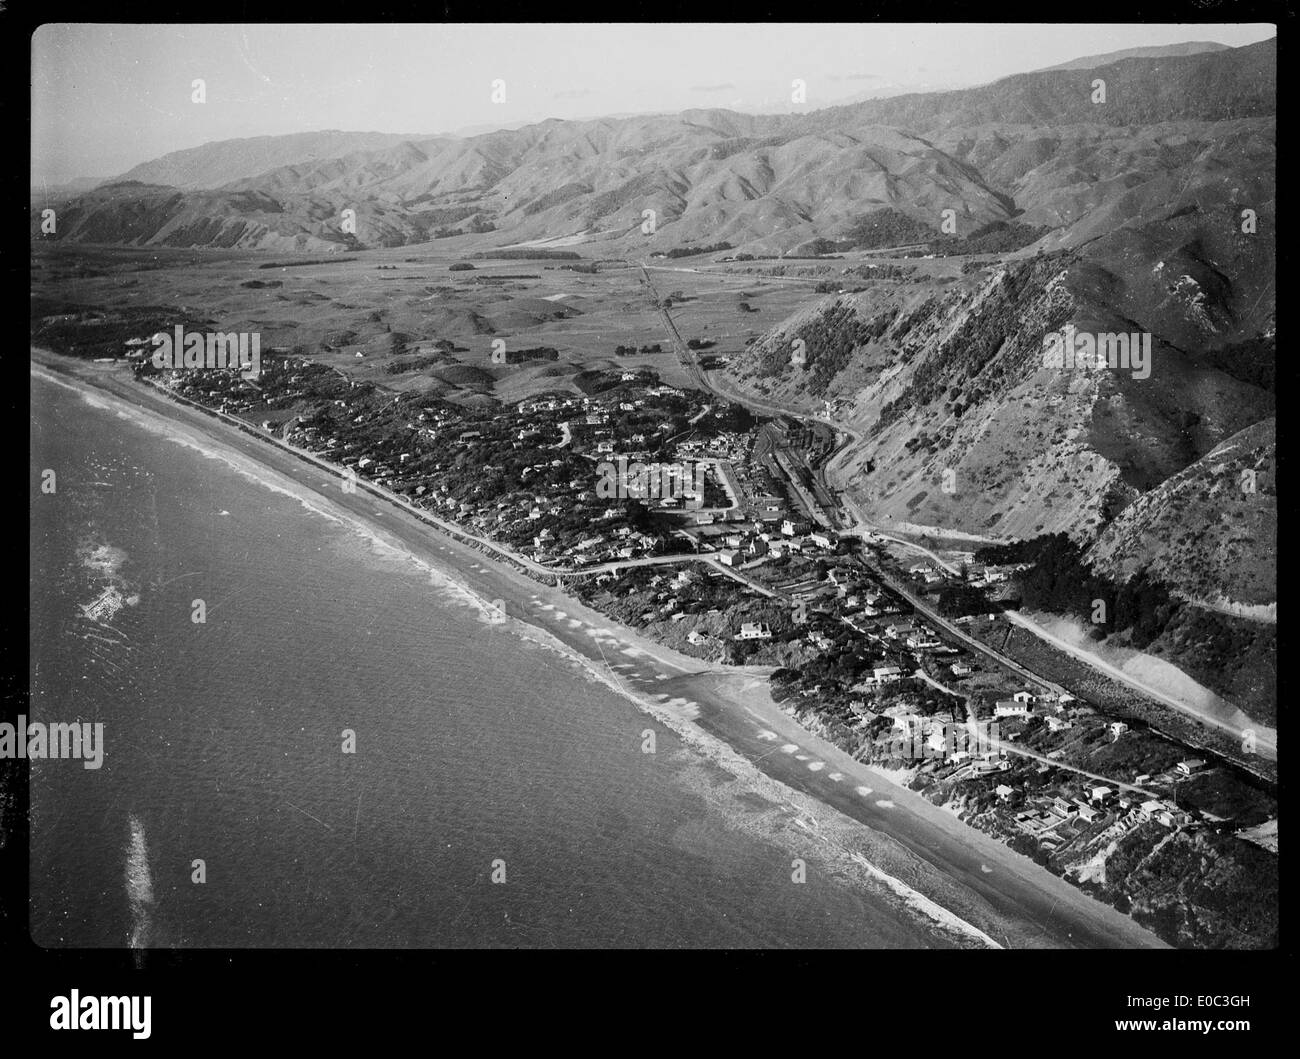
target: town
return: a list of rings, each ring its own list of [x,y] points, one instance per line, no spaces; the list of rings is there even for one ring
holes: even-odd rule
[[[1021,564],[917,562],[915,552],[879,534],[831,528],[840,515],[812,473],[833,445],[789,416],[767,419],[700,391],[664,385],[653,370],[588,373],[578,394],[565,390],[486,410],[357,382],[306,357],[274,351],[256,383],[224,370],[157,373],[138,360],[140,377],[321,462],[456,529],[530,576],[563,587],[587,605],[705,664],[768,666],[772,697],[800,724],[1125,912],[1131,912],[1171,940],[1203,945],[1265,929],[1267,903],[1251,879],[1254,863],[1275,848],[1276,804],[1271,794],[1230,762],[1198,756],[1135,717],[1127,719],[1015,664],[990,645],[1009,632],[1003,614]],[[1152,885],[1209,850],[1218,859],[1219,893],[1241,897],[1202,908],[1179,888]],[[610,467],[621,468],[620,487],[609,488]],[[965,727],[979,737],[953,739]]]

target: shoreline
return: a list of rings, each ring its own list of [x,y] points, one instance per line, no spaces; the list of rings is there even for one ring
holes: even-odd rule
[[[489,600],[504,600],[512,631],[526,640],[559,653],[682,737],[691,748],[789,809],[797,825],[945,931],[971,944],[1001,947],[1168,947],[1136,922],[1090,896],[802,728],[770,700],[764,678],[770,667],[717,667],[680,654],[583,606],[560,588],[533,578],[510,558],[496,556],[361,482],[353,495],[342,495],[340,472],[248,427],[213,430],[217,417],[150,390],[121,373],[33,349],[32,367],[83,394],[102,395],[195,433],[290,484],[291,488],[262,480],[330,518],[340,518],[445,580],[450,590],[491,624]],[[329,493],[312,479],[328,474]]]

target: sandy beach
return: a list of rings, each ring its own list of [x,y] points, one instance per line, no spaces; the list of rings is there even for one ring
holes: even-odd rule
[[[854,882],[888,890],[963,944],[975,947],[1167,947],[1159,939],[1122,914],[1094,899],[802,728],[770,700],[763,667],[720,668],[680,654],[610,620],[557,589],[541,584],[476,547],[461,543],[415,515],[364,490],[344,494],[339,477],[267,442],[171,400],[134,380],[121,366],[84,363],[33,349],[33,374],[77,389],[83,397],[127,419],[146,420],[173,441],[199,449],[327,517],[348,523],[369,536],[376,548],[391,549],[428,570],[445,590],[491,625],[499,605],[509,619],[491,630],[502,637],[502,665],[523,639],[556,655],[630,699],[650,718],[680,734],[691,747],[769,804],[795,842],[816,846]]]

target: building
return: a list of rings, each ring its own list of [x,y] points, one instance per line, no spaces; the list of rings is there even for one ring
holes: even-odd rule
[[[1188,759],[1178,763],[1176,767],[1177,771],[1183,776],[1190,776],[1198,773],[1206,767],[1205,761],[1201,759]]]
[[[954,663],[949,667],[951,673],[955,676],[963,676],[971,674],[973,671],[971,667],[962,663]]]
[[[1063,798],[1058,796],[1052,799],[1052,809],[1065,819],[1069,819],[1076,815],[1076,807]]]
[[[1015,792],[1014,788],[1000,783],[995,789],[995,793],[1000,800],[1004,801],[1010,798]]]
[[[880,667],[873,669],[873,682],[879,684],[889,683],[901,679],[903,674],[900,667]]]
[[[1144,821],[1149,821],[1165,809],[1164,803],[1158,800],[1153,799],[1143,802],[1137,810],[1139,818]]]
[[[1089,792],[1089,799],[1095,803],[1103,803],[1115,795],[1114,789],[1107,786],[1093,786]]]
[[[1028,718],[1032,713],[1032,707],[1030,703],[1012,700],[999,700],[995,705],[995,717],[1013,717]]]
[[[772,634],[766,623],[755,623],[747,622],[742,624],[739,632],[735,638],[739,640],[765,640],[770,639]]]
[[[1113,739],[1117,739],[1123,734],[1129,730],[1129,726],[1125,723],[1121,721],[1117,721],[1111,723],[1108,727]]]
[[[727,550],[719,553],[719,560],[724,566],[733,567],[739,564],[740,558],[738,552],[733,550]]]

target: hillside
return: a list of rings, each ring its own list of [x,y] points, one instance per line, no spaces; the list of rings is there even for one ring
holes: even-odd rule
[[[1219,43],[1204,41],[1206,42],[1191,42],[1169,45],[1131,48],[1103,54],[1078,58],[1067,62],[1043,68],[1045,71],[1091,69],[1130,58],[1144,58],[1177,57],[1219,51],[1228,50],[1228,46]]]
[[[1247,615],[1265,615],[1274,611],[1277,599],[1277,513],[1275,419],[1269,417],[1233,435],[1192,464],[1134,501],[1103,531],[1090,550],[1095,568],[1121,581],[1142,569],[1179,589],[1186,597],[1211,609]]]
[[[265,136],[218,141],[171,153],[137,166],[106,183],[136,182],[167,185],[183,189],[210,189],[281,166],[343,156],[359,152],[380,150],[414,138],[398,134],[328,130],[276,136]]]
[[[356,245],[403,245],[457,232],[490,232],[496,245],[567,235],[601,245],[599,252],[645,252],[719,241],[756,252],[784,252],[816,238],[838,239],[871,212],[894,208],[937,235],[944,210],[953,210],[958,236],[1009,218],[1056,229],[1053,245],[1075,245],[1120,222],[1165,204],[1190,173],[1190,195],[1232,173],[1250,176],[1271,153],[1276,73],[1275,44],[1266,42],[1245,48],[1154,58],[1127,58],[1090,71],[1056,70],[1020,75],[973,89],[900,96],[791,115],[754,115],[718,110],[588,121],[552,121],[460,139],[320,133],[230,141],[176,153],[130,171],[122,180],[145,184],[137,204],[118,181],[115,195],[75,199],[83,220],[57,237],[77,241],[123,238],[135,245],[282,247],[286,237],[307,248],[355,242],[343,228],[343,210],[356,210]],[[175,224],[138,227],[127,216],[156,211],[149,186],[180,187]],[[1092,102],[1093,75],[1107,80],[1107,102]],[[642,235],[643,210],[656,213],[656,231]],[[231,219],[248,224],[232,242]]]

